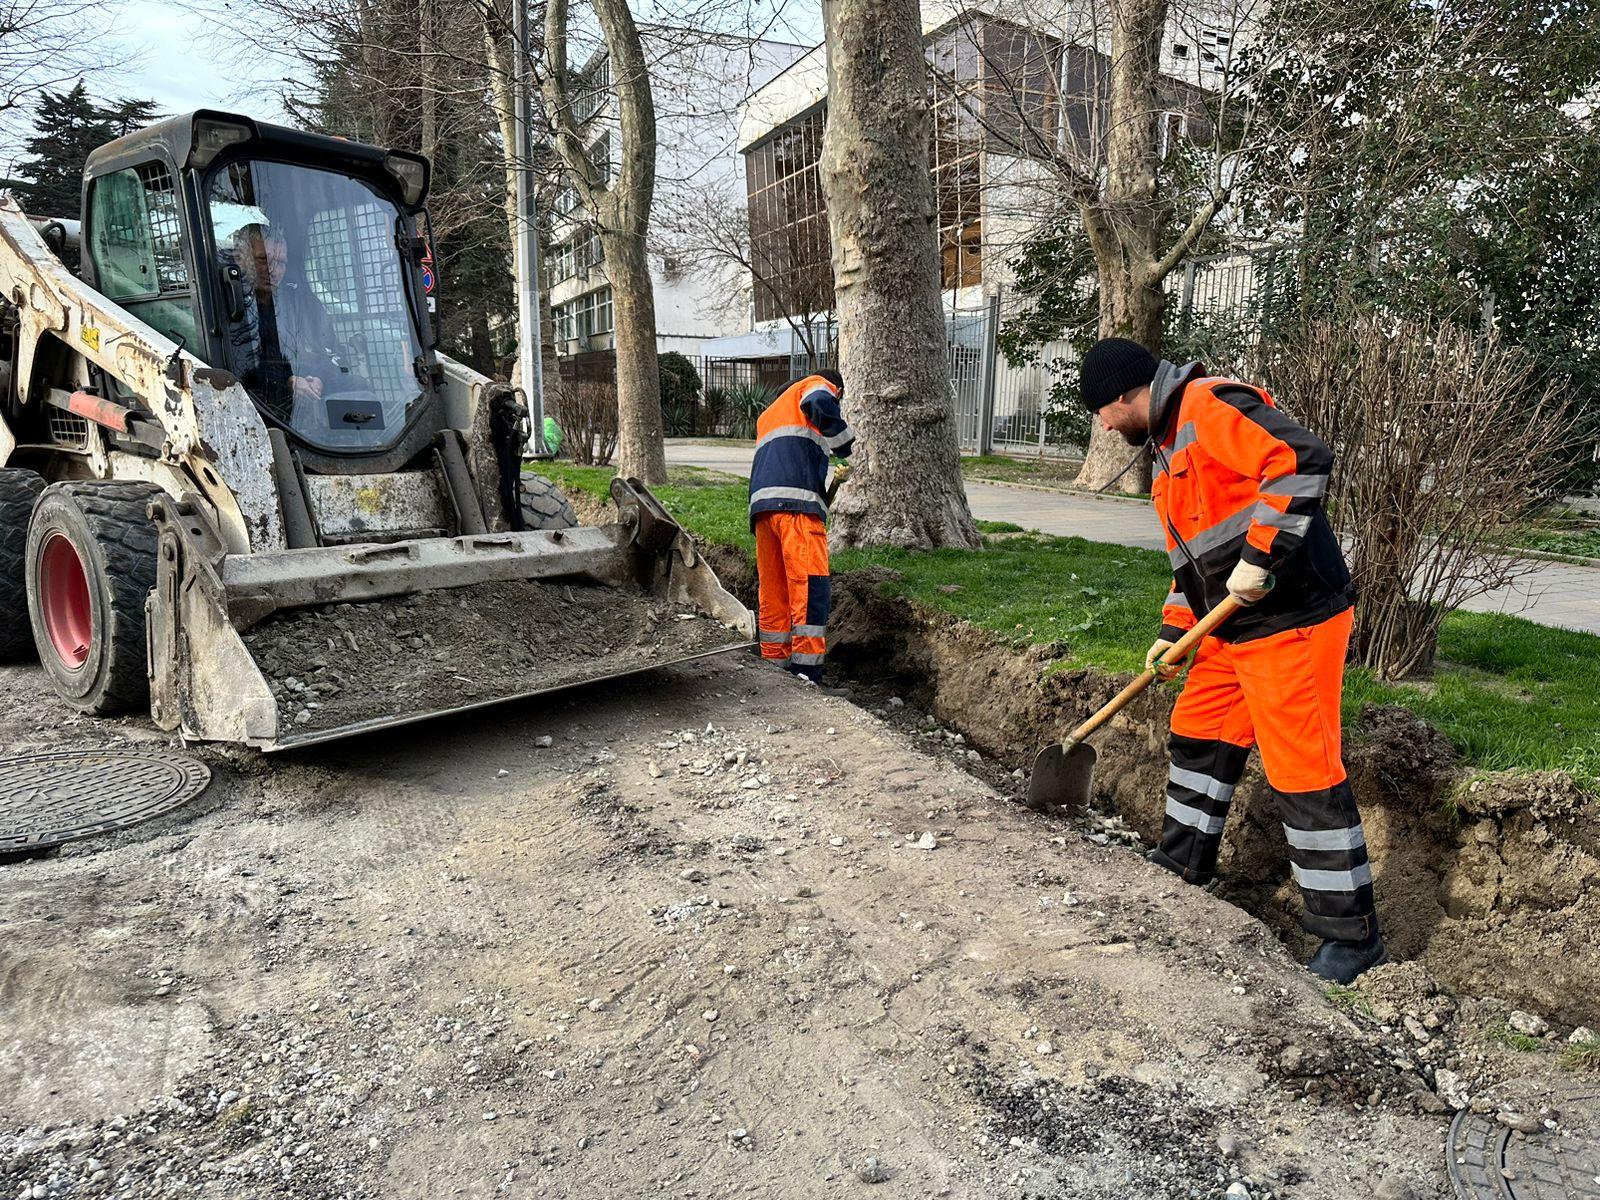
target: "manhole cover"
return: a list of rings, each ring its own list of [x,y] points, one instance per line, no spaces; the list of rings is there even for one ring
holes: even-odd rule
[[[1518,1134],[1498,1123],[1493,1117],[1462,1111],[1451,1124],[1448,1154],[1449,1170],[1459,1200],[1600,1200],[1600,1085],[1551,1097],[1560,1115],[1558,1131]]]
[[[202,763],[181,754],[121,752],[65,752],[0,758],[0,854],[41,849],[151,819],[199,795],[210,781],[210,770]]]

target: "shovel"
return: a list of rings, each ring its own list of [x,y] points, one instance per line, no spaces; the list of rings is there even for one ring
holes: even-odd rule
[[[1106,705],[1069,733],[1064,742],[1047,746],[1037,756],[1032,770],[1027,801],[1028,807],[1047,813],[1058,807],[1077,809],[1086,805],[1090,797],[1093,771],[1097,758],[1096,750],[1084,740],[1101,727],[1158,678],[1157,667],[1151,667],[1142,672]],[[1161,656],[1159,666],[1180,665],[1200,641],[1244,605],[1231,595],[1226,597]]]

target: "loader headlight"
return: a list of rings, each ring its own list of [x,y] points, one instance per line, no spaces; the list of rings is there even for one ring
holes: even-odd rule
[[[192,142],[189,157],[189,166],[202,170],[227,148],[250,140],[255,132],[252,124],[240,119],[229,120],[212,117],[196,117],[192,127]]]
[[[408,208],[415,209],[421,206],[427,194],[429,179],[429,164],[425,158],[404,152],[391,150],[386,154],[383,166],[401,185],[404,202]]]

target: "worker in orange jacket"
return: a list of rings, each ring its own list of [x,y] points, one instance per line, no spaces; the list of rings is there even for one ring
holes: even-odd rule
[[[1353,620],[1352,580],[1322,505],[1334,459],[1327,445],[1279,410],[1267,392],[1231,379],[1210,377],[1202,365],[1161,362],[1139,343],[1112,337],[1094,345],[1081,363],[1082,400],[1106,428],[1149,450],[1154,462],[1152,497],[1165,534],[1175,580],[1163,606],[1161,632],[1145,658],[1149,668],[1205,613],[1230,594],[1249,605],[1199,644],[1171,718],[1170,765],[1164,832],[1150,860],[1200,885],[1213,879],[1226,815],[1252,745],[1257,746],[1284,825],[1293,875],[1302,892],[1305,928],[1325,939],[1308,966],[1322,978],[1344,984],[1387,958],[1374,907],[1372,881],[1362,823],[1341,757],[1340,712],[1343,672]]]
[[[750,482],[750,519],[756,542],[759,583],[758,633],[761,655],[814,684],[821,681],[826,651],[826,628],[831,605],[831,583],[826,525],[829,497],[827,474],[831,457],[848,458],[855,436],[842,416],[843,380],[836,370],[823,370],[796,381],[760,414]]]

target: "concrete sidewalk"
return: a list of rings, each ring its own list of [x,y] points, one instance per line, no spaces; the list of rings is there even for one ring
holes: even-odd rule
[[[1165,545],[1149,505],[1083,495],[1048,492],[969,481],[966,492],[975,518],[1004,521],[1041,532],[1157,550]],[[1600,634],[1600,569],[1540,560],[1531,564],[1531,572],[1511,586],[1473,599],[1463,607],[1473,611],[1498,612],[1520,616],[1544,625]],[[666,449],[670,463],[704,467],[748,477],[753,447],[669,440]]]

